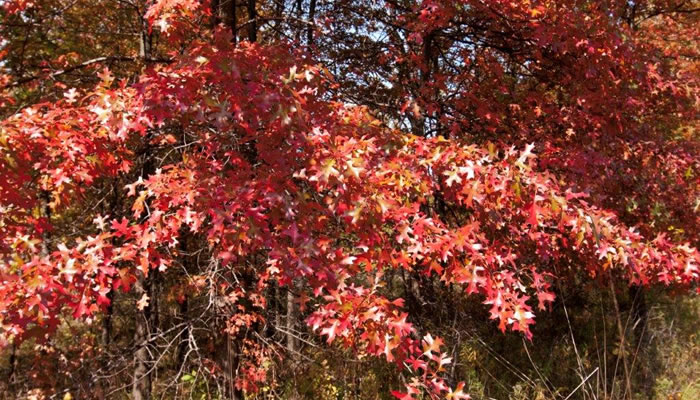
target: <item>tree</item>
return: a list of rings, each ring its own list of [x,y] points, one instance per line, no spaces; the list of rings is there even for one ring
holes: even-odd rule
[[[385,2],[384,7],[362,2],[201,2],[180,0],[121,3],[104,25],[119,31],[128,20],[135,40],[113,43],[114,34],[104,39],[105,55],[51,24],[34,39],[20,31],[50,15],[71,29],[81,20],[100,25],[88,15],[98,2],[75,3],[63,10],[61,2],[7,2],[4,6],[6,60],[1,137],[0,345],[13,348],[25,340],[47,341],[64,321],[111,315],[117,294],[132,307],[133,398],[149,399],[159,359],[152,356],[163,341],[162,354],[174,353],[173,382],[199,379],[185,369],[194,364],[225,395],[236,399],[270,384],[270,370],[284,349],[276,331],[286,334],[286,357],[299,359],[296,315],[328,345],[350,349],[356,357],[375,356],[397,365],[406,378],[395,397],[466,398],[463,384],[448,376],[451,359],[441,338],[432,336],[415,316],[434,282],[446,296],[476,295],[500,331],[512,330],[531,339],[536,309],[545,311],[555,300],[553,285],[575,285],[582,280],[645,286],[666,285],[681,290],[697,288],[699,255],[697,248],[697,141],[694,135],[698,83],[680,53],[637,33],[636,26],[650,16],[684,13],[685,3],[589,2]],[[23,40],[39,47],[26,55],[17,53]],[[103,328],[105,349],[111,335],[109,321]],[[290,301],[282,305],[279,289],[286,289]]]

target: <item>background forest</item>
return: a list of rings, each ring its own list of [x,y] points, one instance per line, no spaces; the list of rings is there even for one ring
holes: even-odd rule
[[[700,399],[700,321],[698,233],[700,218],[698,115],[700,4],[695,0],[344,1],[297,0],[5,0],[0,8],[0,399],[512,399]]]

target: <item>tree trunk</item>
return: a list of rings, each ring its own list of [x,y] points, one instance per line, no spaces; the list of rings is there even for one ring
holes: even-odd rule
[[[285,1],[278,1],[276,7],[275,12],[275,16],[276,20],[274,26],[275,33],[275,37],[278,41],[282,36],[281,26],[282,24],[282,19],[285,9]]]
[[[240,358],[239,357],[239,346],[235,338],[233,338],[227,335],[227,340],[229,348],[229,364],[230,372],[229,370],[230,392],[230,400],[243,400],[245,396],[242,390],[236,388],[234,379],[238,371]]]
[[[216,28],[220,22],[220,1],[218,0],[212,0],[211,5],[211,23],[213,28]]]
[[[296,3],[296,12],[298,21],[301,21],[303,16],[302,1],[303,0],[297,0]],[[296,29],[296,33],[295,38],[297,42],[301,42],[301,36],[303,28]]]
[[[286,342],[288,351],[293,358],[297,352],[297,340],[295,336],[296,325],[297,315],[295,301],[293,291],[288,289],[287,294],[287,305],[286,328]],[[290,282],[290,289],[294,288],[294,284]]]
[[[183,329],[180,335],[179,341],[177,345],[176,359],[177,371],[183,371],[186,359],[189,337],[189,333],[190,325],[187,329]],[[185,234],[180,239],[181,260],[185,271],[190,271],[190,262],[191,260],[188,256],[188,244],[189,234]],[[186,292],[180,304],[178,312],[180,321],[188,321],[189,298]]]
[[[132,387],[132,395],[134,400],[149,400],[151,397],[151,369],[153,366],[153,359],[148,347],[150,343],[152,329],[154,328],[153,319],[154,315],[153,310],[155,303],[156,294],[153,289],[156,270],[152,270],[150,274],[148,270],[143,273],[138,273],[138,279],[134,286],[134,293],[137,299],[141,299],[147,296],[149,303],[136,313],[135,322],[134,343],[136,347],[134,354],[134,367]],[[143,153],[146,157],[142,169],[141,177],[146,178],[154,171],[154,167],[150,145],[147,144]],[[142,43],[147,42],[151,40],[143,40],[145,34],[142,34]],[[147,49],[150,50],[150,46],[143,46]],[[145,56],[150,57],[150,51]]]
[[[112,320],[113,310],[114,292],[112,291],[106,294],[110,302],[104,313],[101,324],[101,339],[102,355],[100,361],[100,372],[105,373],[109,370],[109,362],[108,358],[109,354],[109,345],[111,341]],[[98,375],[95,379],[97,388],[96,399],[105,400],[106,384]]]
[[[247,11],[249,20],[248,25],[249,23],[248,32],[249,30],[248,40],[252,43],[257,41],[257,19],[256,0],[248,0],[247,5]]]
[[[152,36],[149,32],[148,21],[142,16],[140,17],[141,23],[141,31],[139,39],[139,56],[143,59],[150,59],[152,54]]]
[[[178,369],[181,369],[185,361],[186,350],[188,346],[188,329],[183,329],[181,333],[178,345],[177,362]],[[189,305],[187,296],[186,295],[179,308],[179,313],[182,319],[186,319]]]
[[[8,383],[11,389],[14,385],[16,380],[16,372],[18,361],[16,351],[17,353],[17,345],[13,342],[11,346],[11,351],[9,359],[9,365],[10,369],[8,375]]]
[[[41,212],[44,218],[46,218],[47,224],[50,224],[51,218],[50,198],[51,194],[47,191],[41,191]],[[42,233],[41,254],[44,257],[48,256],[50,252],[49,244],[51,237],[48,229]]]
[[[149,400],[151,397],[151,377],[150,370],[152,362],[151,355],[148,348],[150,335],[151,309],[150,304],[137,313],[134,340],[137,348],[134,354],[134,372],[132,394],[134,400]],[[136,283],[134,292],[139,299],[144,295],[152,298],[151,284],[152,277],[146,277],[141,275]]]
[[[308,18],[309,24],[307,28],[307,45],[310,52],[311,52],[311,47],[313,43],[313,36],[315,27],[314,22],[316,7],[316,0],[310,0]]]
[[[105,311],[102,321],[101,340],[101,344],[105,350],[110,343],[111,339],[112,318],[113,310],[114,293],[111,291],[106,295],[110,302]]]
[[[232,39],[232,43],[235,45],[237,42],[237,5],[236,0],[230,0],[230,9],[228,21],[228,25],[233,35]]]

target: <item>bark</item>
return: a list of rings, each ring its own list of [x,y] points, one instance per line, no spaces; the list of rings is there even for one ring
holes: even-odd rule
[[[275,16],[276,20],[274,26],[275,36],[278,41],[282,36],[282,19],[285,9],[285,1],[280,1],[276,2]]]
[[[188,330],[184,329],[180,334],[176,358],[178,371],[183,369],[183,365],[186,361],[185,357],[187,352],[188,342]],[[186,295],[179,308],[179,312],[181,319],[185,320],[187,318],[187,314],[189,306],[188,302],[188,298]]]
[[[50,199],[50,193],[47,191],[42,191],[41,196],[41,211],[43,216],[47,221],[50,225],[51,216]],[[50,239],[51,239],[49,231],[47,230],[42,233],[41,255],[45,257],[49,255],[50,251],[49,246]]]
[[[291,356],[293,356],[298,352],[297,339],[295,336],[297,317],[296,306],[293,291],[288,289],[287,294],[287,305],[286,328],[286,339],[287,349]],[[294,287],[292,283],[292,287]]]
[[[274,294],[273,294],[275,301],[274,305],[275,317],[275,328],[282,327],[282,317],[283,309],[281,295],[282,291],[279,285],[275,284],[274,289]],[[278,330],[273,328],[274,332],[273,334],[276,339],[282,340],[282,336]]]
[[[220,22],[220,0],[212,0],[211,5],[211,24],[214,29]]]
[[[229,367],[230,369],[228,378],[230,383],[230,400],[243,400],[245,397],[243,391],[235,387],[235,379],[234,379],[237,374],[239,366],[239,347],[237,343],[234,338],[227,336],[228,347],[229,355]]]
[[[149,32],[148,21],[144,18],[140,16],[141,24],[141,32],[139,38],[139,56],[143,59],[151,59],[152,53],[152,35],[147,32]]]
[[[302,19],[303,15],[302,0],[297,0],[295,8],[296,8],[297,18],[300,22]],[[297,42],[301,42],[301,38],[302,28],[296,29],[296,33],[295,37]]]
[[[111,332],[112,324],[113,304],[112,306],[113,298],[113,292],[109,292],[106,297],[110,300],[110,304],[107,307],[104,314],[102,321],[101,338],[101,343],[106,350],[111,341]]]
[[[152,362],[151,356],[148,347],[148,339],[150,335],[150,329],[149,324],[151,317],[151,308],[149,304],[137,315],[135,323],[136,327],[134,337],[137,348],[134,354],[134,362],[135,360],[132,394],[134,400],[149,400],[151,397],[151,375],[149,372]],[[144,295],[151,296],[151,285],[150,278],[141,276],[135,286],[135,293],[138,298]]]
[[[14,342],[11,346],[11,351],[9,359],[9,365],[10,369],[8,375],[8,382],[11,388],[14,386],[16,379],[16,373],[18,361],[16,351],[17,353],[17,346]]]
[[[233,35],[232,39],[232,43],[235,45],[237,42],[237,7],[236,0],[230,0],[230,9],[228,21],[228,25]]]
[[[110,302],[104,313],[101,324],[101,336],[100,340],[103,353],[100,362],[100,370],[103,374],[109,371],[109,362],[108,358],[109,352],[109,346],[111,342],[112,332],[112,320],[113,310],[114,292],[111,291],[106,295]],[[105,395],[106,391],[106,384],[98,376],[96,379],[97,392],[96,397],[101,400],[106,399]]]
[[[177,369],[178,371],[182,371],[186,358],[189,336],[189,326],[188,329],[183,329],[180,335],[179,341],[177,345],[176,361]],[[182,253],[182,258],[181,258],[185,271],[190,271],[190,263],[191,259],[188,254],[189,235],[185,234],[180,238],[180,249]],[[183,300],[179,305],[178,313],[181,321],[188,321],[189,302],[189,298],[186,293]]]
[[[258,28],[257,23],[257,19],[256,0],[247,0],[247,11],[249,20],[249,24],[248,31],[249,31],[248,40],[252,43],[257,41],[257,32]]]
[[[132,396],[134,400],[149,400],[151,397],[151,387],[152,387],[150,370],[153,365],[153,359],[148,347],[150,343],[151,331],[155,327],[153,319],[156,314],[154,310],[156,294],[153,289],[154,285],[156,270],[154,270],[149,274],[147,270],[146,273],[139,273],[137,281],[134,287],[134,292],[136,299],[140,299],[147,295],[150,300],[148,304],[141,310],[136,312],[135,324],[134,341],[136,348],[134,355],[134,369],[132,387]],[[148,144],[144,149],[144,153],[147,158],[143,165],[141,176],[147,178],[155,170],[153,158],[149,156],[151,152],[151,148]]]
[[[307,46],[311,52],[311,47],[313,43],[314,26],[314,22],[316,7],[316,0],[310,0],[309,7],[308,20],[310,24],[308,25],[307,30]]]
[[[147,400],[151,398],[151,391],[152,381],[151,374],[155,361],[149,348],[153,332],[158,330],[159,322],[158,292],[159,280],[159,272],[156,270],[151,270],[148,276],[140,275],[134,291],[138,299],[145,295],[149,298],[148,305],[141,310],[137,315],[136,322],[136,329],[134,338],[137,348],[134,356],[135,360],[134,378],[133,385],[133,394],[134,400]]]
[[[432,70],[433,64],[432,60],[434,56],[434,46],[433,48],[434,33],[430,31],[423,39],[423,45],[422,52],[423,64],[418,73],[418,86],[415,92],[415,100],[417,104],[415,105],[414,110],[409,118],[411,125],[412,134],[413,133],[418,136],[425,136],[427,132],[426,125],[426,120],[424,110],[420,109],[419,102],[423,88],[427,85],[432,75]]]
[[[112,318],[114,311],[115,293],[113,289],[106,295],[109,300],[109,304],[106,309],[102,323],[101,341],[104,349],[107,350],[110,343],[111,343],[112,331]],[[119,179],[114,179],[111,184],[111,190],[112,196],[109,202],[110,204],[109,210],[103,208],[103,214],[108,214],[114,216],[118,213],[122,205],[122,194],[120,190],[121,185]],[[112,239],[112,244],[116,244],[114,238]]]

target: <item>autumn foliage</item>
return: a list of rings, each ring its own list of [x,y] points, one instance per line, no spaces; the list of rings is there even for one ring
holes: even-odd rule
[[[58,16],[61,1],[5,1],[2,21],[26,22],[41,14],[67,29],[47,34],[59,47],[43,51],[41,39],[26,37],[35,54],[21,55],[21,36],[11,24],[2,25],[4,65],[0,145],[0,346],[8,352],[26,341],[46,343],[65,321],[94,321],[111,317],[116,296],[128,299],[136,318],[150,326],[134,328],[134,396],[149,397],[152,357],[141,351],[157,332],[197,344],[185,310],[173,330],[152,318],[169,304],[181,308],[198,303],[222,320],[207,335],[224,338],[237,349],[235,360],[201,359],[214,380],[229,373],[232,383],[222,393],[251,396],[274,383],[273,364],[299,358],[291,336],[278,341],[269,310],[279,306],[278,290],[289,290],[288,319],[294,314],[321,346],[345,348],[358,358],[375,357],[394,364],[405,380],[392,392],[400,399],[435,398],[468,399],[463,381],[448,374],[452,358],[445,343],[452,339],[417,327],[406,298],[420,299],[420,282],[436,282],[446,296],[474,296],[486,309],[493,329],[531,339],[536,318],[546,318],[557,298],[555,288],[590,282],[599,285],[661,286],[691,293],[699,288],[698,232],[697,49],[690,43],[698,25],[666,24],[655,19],[685,16],[685,1],[452,1],[387,2],[379,9],[370,2],[309,2],[306,24],[279,4],[253,1],[226,9],[217,1],[171,0],[133,3],[135,9],[110,9],[104,24],[115,29],[134,17],[136,39],[96,39],[104,56],[79,43],[70,30],[103,2],[81,0]],[[191,344],[178,355],[185,364]]]

